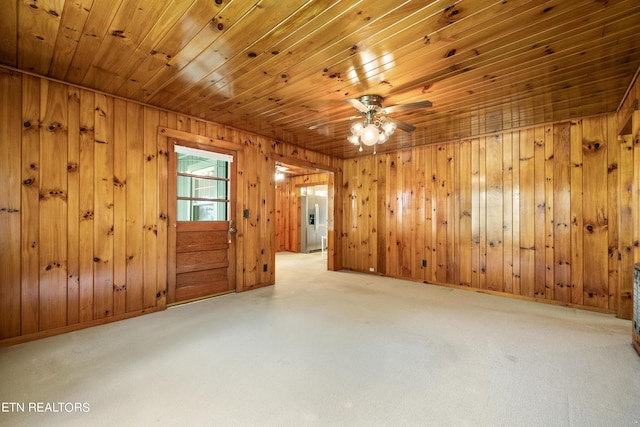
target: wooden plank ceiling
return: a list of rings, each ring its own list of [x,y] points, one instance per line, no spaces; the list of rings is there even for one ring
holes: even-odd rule
[[[451,0],[441,1],[315,0],[7,0],[0,15],[0,62],[8,66],[265,135],[286,142],[342,158],[358,156],[357,148],[346,141],[355,109],[343,100],[367,94],[382,95],[386,106],[430,100],[432,108],[395,113],[389,116],[417,126],[412,134],[398,130],[378,152],[547,122],[616,111],[640,63],[640,3],[636,0]]]

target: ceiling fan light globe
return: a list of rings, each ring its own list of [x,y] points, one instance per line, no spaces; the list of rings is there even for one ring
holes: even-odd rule
[[[375,125],[371,124],[364,128],[360,137],[363,143],[368,146],[374,145],[378,142],[380,135],[378,130]]]
[[[395,130],[397,126],[396,123],[389,121],[384,122],[384,123],[382,127],[384,131],[387,135],[391,135]]]
[[[379,135],[379,138],[377,142],[379,144],[381,144],[387,141],[388,140],[390,135],[385,132],[381,132]]]
[[[360,135],[362,132],[364,128],[364,127],[362,122],[358,121],[359,122],[354,122],[351,126],[351,132],[355,135]]]
[[[351,143],[355,145],[358,145],[359,143],[359,136],[357,135],[351,135],[347,137],[347,140]]]

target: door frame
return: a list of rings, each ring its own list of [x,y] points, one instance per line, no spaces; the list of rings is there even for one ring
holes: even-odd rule
[[[242,274],[244,267],[243,257],[238,257],[237,254],[242,254],[244,250],[244,222],[238,220],[242,202],[244,198],[244,179],[243,174],[238,172],[243,169],[244,157],[244,146],[222,140],[168,128],[163,127],[159,129],[159,137],[165,140],[162,146],[166,147],[165,153],[167,160],[167,168],[166,185],[163,197],[166,201],[166,223],[168,228],[173,226],[175,218],[170,218],[168,214],[168,203],[173,203],[175,196],[175,182],[171,183],[175,178],[170,175],[169,166],[169,156],[173,154],[173,143],[177,140],[187,144],[179,144],[212,152],[220,151],[235,155],[235,174],[231,176],[233,198],[230,206],[234,220],[234,225],[237,231],[235,235],[235,252],[230,258],[230,263],[234,262],[233,273],[235,284],[235,293],[244,290],[244,275]],[[170,239],[173,234],[167,229],[166,262],[166,273],[165,294],[167,294],[167,301],[171,301],[169,293],[175,290],[175,283],[170,287],[170,281],[175,281],[175,242],[171,243]]]

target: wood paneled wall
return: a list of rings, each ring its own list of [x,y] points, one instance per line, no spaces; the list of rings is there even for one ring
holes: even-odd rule
[[[299,252],[301,245],[301,223],[300,219],[301,207],[300,187],[319,185],[327,185],[329,180],[329,173],[316,173],[302,176],[286,177],[283,180],[276,183],[276,233],[275,238],[277,251]]]
[[[38,337],[159,310],[165,307],[167,243],[167,140],[158,131],[165,128],[208,137],[215,146],[215,140],[229,141],[243,149],[238,165],[237,210],[237,290],[244,290],[272,284],[275,280],[275,197],[273,153],[276,141],[241,131],[55,82],[0,69],[0,250],[0,341],[21,337]],[[243,218],[244,209],[249,210],[249,218]]]
[[[406,279],[465,287],[615,313],[624,318],[630,318],[632,308],[631,279],[633,262],[640,262],[638,193],[640,186],[640,126],[636,110],[633,136],[618,137],[618,117],[614,114],[496,134],[484,137],[347,160],[343,167],[343,262],[345,268],[366,272],[373,268],[380,274]]]

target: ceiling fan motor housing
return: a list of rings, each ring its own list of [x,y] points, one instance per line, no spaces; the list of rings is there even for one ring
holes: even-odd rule
[[[377,110],[377,111],[382,109],[382,104],[384,99],[382,96],[376,95],[364,95],[359,98],[360,102],[366,106],[371,110]]]

